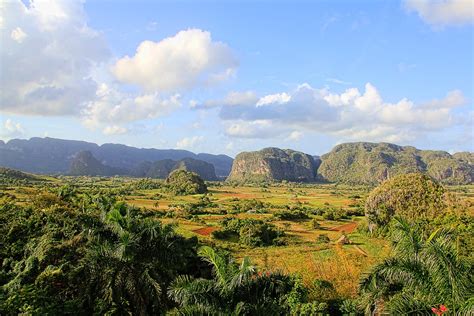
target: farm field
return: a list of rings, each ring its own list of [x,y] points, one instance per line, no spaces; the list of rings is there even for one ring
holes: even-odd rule
[[[74,187],[83,194],[90,192],[116,193],[118,200],[147,211],[151,211],[160,216],[163,223],[175,225],[178,233],[187,237],[197,237],[201,244],[213,246],[229,251],[238,263],[243,257],[248,257],[261,269],[268,271],[279,271],[300,276],[304,284],[309,288],[316,287],[318,279],[328,281],[334,286],[334,290],[326,293],[324,299],[343,299],[355,297],[361,275],[374,265],[380,262],[390,254],[390,244],[386,239],[369,237],[357,229],[366,224],[363,209],[366,197],[372,188],[364,186],[355,186],[324,184],[314,184],[308,185],[287,183],[274,185],[254,186],[232,186],[217,182],[208,182],[208,194],[176,196],[160,188],[161,181],[157,180],[134,179],[126,178],[64,177],[60,178],[49,178],[41,184],[20,185],[7,185],[2,188],[2,193],[14,196],[18,204],[28,204],[39,193],[66,185]],[[244,245],[234,238],[215,238],[214,233],[222,229],[224,219],[257,220],[273,225],[277,230],[284,232],[283,242],[279,245],[255,246]],[[452,186],[447,189],[461,199],[469,214],[474,214],[474,186]],[[278,215],[283,211],[303,210],[310,215],[305,218],[285,219]],[[310,292],[314,299],[323,299],[316,294],[323,292],[315,290]]]

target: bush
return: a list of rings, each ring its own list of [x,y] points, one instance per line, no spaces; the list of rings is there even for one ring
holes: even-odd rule
[[[305,212],[298,209],[294,210],[291,210],[279,211],[274,214],[275,217],[281,220],[297,220],[308,219],[309,217]]]
[[[444,200],[444,188],[436,182],[428,177],[420,173],[413,173],[397,176],[384,182],[372,191],[366,201],[366,213],[369,223],[369,228],[371,231],[376,227],[386,226],[394,215],[403,216],[410,220],[420,219],[418,218],[432,219],[445,211],[446,207]]]
[[[349,315],[353,316],[359,315],[363,315],[362,311],[357,301],[353,299],[347,299],[343,301],[340,307],[340,310],[343,315]]]
[[[202,179],[195,173],[183,170],[176,170],[171,172],[165,181],[167,189],[175,195],[182,195],[203,194],[207,192],[207,187]]]
[[[316,220],[318,219],[313,218],[309,223],[310,228],[313,229],[320,229],[321,227],[320,223]]]
[[[326,244],[330,242],[330,240],[328,236],[326,235],[328,234],[319,234],[317,238],[316,237],[316,242],[322,244]]]
[[[284,232],[278,229],[273,225],[264,222],[260,220],[250,219],[233,219],[227,218],[222,221],[222,229],[212,233],[212,236],[217,239],[229,239],[233,237],[238,237],[239,243],[250,246],[263,246],[278,245],[282,243],[281,237],[284,235]]]

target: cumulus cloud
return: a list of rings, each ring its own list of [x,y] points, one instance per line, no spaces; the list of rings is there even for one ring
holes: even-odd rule
[[[187,137],[183,138],[176,143],[176,148],[181,149],[191,149],[195,147],[198,144],[204,141],[204,137],[202,136],[195,136],[191,137]]]
[[[107,135],[124,133],[133,130],[127,123],[165,116],[181,105],[180,96],[176,91],[203,84],[207,85],[233,75],[237,62],[227,44],[211,40],[211,33],[196,29],[187,30],[158,42],[145,41],[140,44],[134,56],[121,58],[110,68],[112,58],[106,42],[101,33],[88,26],[82,1],[54,0],[33,0],[26,4],[22,0],[0,1],[0,29],[2,41],[0,52],[1,71],[0,82],[2,89],[0,96],[0,108],[1,112],[25,115],[60,116],[66,115],[78,117],[88,128],[100,129]],[[115,80],[114,76],[126,83],[135,83],[146,89],[133,92]]]
[[[283,104],[288,102],[291,100],[291,96],[286,93],[276,93],[278,94],[267,95],[259,99],[259,100],[256,104],[257,108],[259,106],[263,106],[269,104],[276,104],[274,103]]]
[[[137,95],[124,93],[106,84],[101,84],[98,89],[96,97],[93,101],[88,103],[86,108],[82,112],[83,121],[86,126],[92,128],[96,128],[104,124],[122,124],[145,119],[151,119],[169,114],[172,111],[181,106],[180,95],[176,94],[164,99],[156,93]]]
[[[5,139],[9,139],[18,137],[23,136],[25,132],[21,124],[15,122],[10,119],[6,119],[1,127],[0,132],[0,136]]]
[[[304,130],[324,133],[338,137],[344,140],[366,140],[399,142],[410,141],[423,134],[432,131],[439,131],[463,121],[456,115],[454,109],[466,104],[466,100],[460,91],[456,90],[447,93],[446,97],[418,104],[406,98],[394,103],[384,101],[377,88],[368,82],[362,92],[357,88],[350,88],[340,93],[333,93],[326,88],[316,89],[307,84],[301,85],[294,90],[271,95],[267,98],[263,97],[258,99],[271,100],[263,106],[258,105],[259,100],[251,104],[234,104],[230,106],[223,102],[219,114],[226,124],[226,134],[231,137],[250,138],[266,138],[277,137],[287,134],[286,139],[297,140],[302,137]],[[285,102],[280,98],[275,98],[274,95],[285,95]]]
[[[58,115],[77,114],[84,103],[94,97],[96,84],[90,77],[91,69],[109,58],[109,51],[101,34],[87,26],[82,3],[73,1],[33,1],[27,6],[21,1],[3,1],[0,5],[2,49],[0,51],[0,58],[2,66],[0,105],[3,111],[12,113],[42,115]]]
[[[178,32],[175,36],[166,38],[158,42],[144,41],[139,45],[134,56],[126,56],[118,60],[113,67],[113,72],[117,79],[123,82],[138,85],[149,91],[175,91],[212,83],[224,80],[234,74],[237,62],[228,46],[221,42],[213,41],[210,33],[199,29],[189,29]]]
[[[474,5],[472,0],[444,0],[440,1],[426,0],[406,0],[405,5],[408,10],[417,12],[420,17],[426,22],[434,26],[459,25],[473,23],[474,21]]]

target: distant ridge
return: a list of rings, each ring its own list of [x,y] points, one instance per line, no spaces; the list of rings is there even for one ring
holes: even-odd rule
[[[139,164],[145,161],[154,161],[166,159],[179,160],[186,158],[190,158],[202,160],[210,163],[214,166],[217,177],[222,178],[227,177],[230,172],[233,160],[231,157],[225,155],[197,154],[185,150],[169,149],[137,148],[120,144],[104,144],[100,146],[94,143],[82,141],[58,139],[46,137],[46,138],[34,137],[28,140],[22,139],[15,139],[11,140],[6,143],[0,141],[0,166],[11,168],[34,173],[45,174],[64,174],[68,173],[72,161],[77,153],[83,151],[88,151],[101,163],[110,167],[129,170],[133,169]]]
[[[7,142],[0,141],[0,166],[38,174],[68,174],[72,163],[79,152],[89,152],[90,154],[83,154],[87,165],[96,167],[100,175],[125,174],[140,177],[150,176],[164,178],[180,164],[180,168],[197,172],[206,180],[226,179],[244,182],[267,181],[326,182],[375,185],[395,175],[414,172],[421,172],[444,184],[469,184],[474,182],[474,152],[461,152],[452,155],[444,151],[422,150],[409,146],[403,146],[387,143],[372,143],[366,142],[346,143],[335,146],[330,152],[319,157],[288,149],[266,148],[259,151],[239,153],[235,160],[228,156],[202,153],[195,154],[187,150],[139,148],[118,144],[104,144],[100,146],[91,142],[35,137],[28,140],[14,139]],[[78,163],[79,170],[85,166]]]

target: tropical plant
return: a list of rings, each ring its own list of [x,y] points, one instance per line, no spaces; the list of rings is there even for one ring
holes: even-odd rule
[[[194,278],[186,275],[177,277],[168,289],[168,296],[180,305],[176,313],[182,315],[258,315],[281,314],[286,311],[285,296],[291,291],[293,283],[291,277],[278,273],[259,273],[248,258],[244,258],[239,266],[224,254],[217,252],[208,246],[204,246],[198,251],[198,255],[213,267],[213,279]]]
[[[429,235],[424,233],[422,229],[413,223],[409,223],[406,219],[395,217],[392,230],[393,246],[392,255],[380,264],[376,265],[360,282],[360,290],[365,302],[367,312],[383,308],[391,314],[417,314],[430,313],[433,307],[443,305],[453,312],[474,308],[474,301],[467,299],[473,295],[473,268],[459,256],[455,241],[455,235],[452,230],[440,228]]]
[[[196,240],[186,240],[174,232],[174,228],[170,225],[164,226],[158,220],[147,218],[142,218],[124,203],[117,203],[112,210],[102,215],[106,230],[103,234],[98,234],[88,254],[84,259],[89,269],[91,288],[98,296],[102,300],[103,312],[112,310],[121,313],[130,313],[138,315],[156,314],[166,306],[166,296],[161,290],[180,272],[184,272],[188,258],[193,256],[193,250]]]

